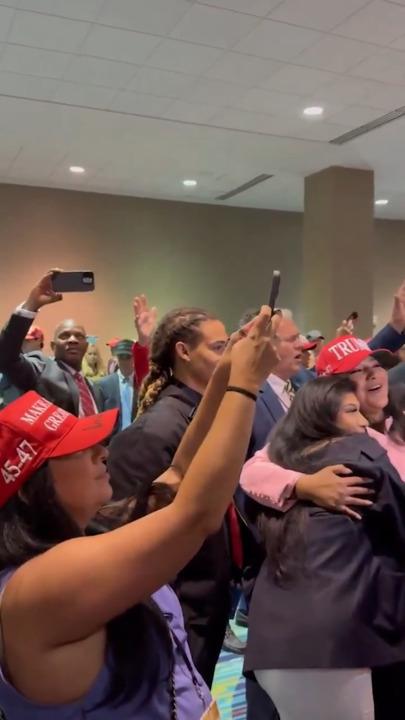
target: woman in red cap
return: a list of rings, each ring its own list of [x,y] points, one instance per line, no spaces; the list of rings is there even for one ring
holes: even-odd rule
[[[166,585],[195,553],[207,535],[218,529],[237,482],[249,439],[258,389],[277,361],[270,339],[270,312],[265,307],[247,336],[226,352],[174,459],[173,465],[160,479],[161,483],[180,486],[172,504],[135,522],[130,522],[132,509],[130,502],[120,527],[102,535],[85,537],[85,528],[112,496],[106,466],[107,450],[101,443],[112,432],[117,411],[77,419],[31,391],[0,413],[0,555],[1,629],[0,716],[9,720],[210,720],[220,717],[207,688],[192,664],[178,601],[172,590]]]

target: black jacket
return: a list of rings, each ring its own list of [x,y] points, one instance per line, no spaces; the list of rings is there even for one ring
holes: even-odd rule
[[[53,359],[47,357],[40,352],[34,352],[24,355],[21,350],[24,339],[33,321],[20,315],[13,314],[7,324],[0,333],[0,373],[4,374],[11,385],[15,385],[22,393],[33,389],[54,404],[75,415],[79,414],[79,392],[71,374]],[[100,409],[99,397],[96,388],[91,383],[87,383],[99,409]]]
[[[317,469],[337,463],[346,464],[357,475],[370,478],[376,492],[374,505],[364,511],[362,521],[355,521],[344,515],[330,512],[308,504],[303,534],[304,558],[302,570],[286,585],[278,585],[266,559],[263,564],[252,595],[247,653],[245,657],[245,671],[260,669],[307,668],[347,668],[384,666],[405,660],[405,487],[381,446],[365,434],[345,438],[324,448],[317,456]]]
[[[201,398],[199,394],[181,383],[174,381],[160,395],[158,401],[128,428],[114,437],[110,445],[109,468],[115,498],[119,499],[133,495],[139,499],[144,500],[153,481],[169,467],[179,444]],[[196,665],[207,683],[211,684],[215,667],[221,648],[229,612],[229,586],[231,565],[225,528],[207,539],[195,557],[179,574],[173,584],[180,600],[185,618],[191,652]]]

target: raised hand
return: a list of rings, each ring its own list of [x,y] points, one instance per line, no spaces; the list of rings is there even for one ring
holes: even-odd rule
[[[390,323],[394,328],[397,332],[402,333],[405,329],[405,282],[404,280],[398,290],[394,296],[394,300],[391,318]]]
[[[54,273],[61,271],[58,269],[54,269],[47,272],[36,285],[32,289],[23,305],[25,309],[33,312],[37,312],[42,307],[46,305],[61,301],[63,297],[61,293],[58,293],[53,290],[52,281]]]
[[[138,341],[141,346],[149,347],[151,342],[152,336],[157,324],[157,307],[149,307],[148,301],[145,295],[139,295],[134,298],[133,303],[134,321],[138,336]]]

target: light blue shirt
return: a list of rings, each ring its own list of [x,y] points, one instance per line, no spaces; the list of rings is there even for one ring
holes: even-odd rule
[[[131,424],[132,420],[132,412],[134,395],[133,390],[134,375],[133,374],[126,379],[119,369],[117,373],[119,381],[121,406],[121,429],[123,430]]]

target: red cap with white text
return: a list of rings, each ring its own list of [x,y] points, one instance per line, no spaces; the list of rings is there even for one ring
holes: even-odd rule
[[[33,391],[30,391],[0,411],[0,508],[6,503],[41,465],[49,459],[72,454],[89,448],[105,440],[112,432],[116,422],[118,410],[109,410],[97,415],[78,418],[53,404]]]
[[[372,355],[373,352],[364,340],[349,335],[336,338],[323,347],[316,361],[316,370],[318,375],[328,375],[349,373],[356,369],[359,364],[366,358]]]

